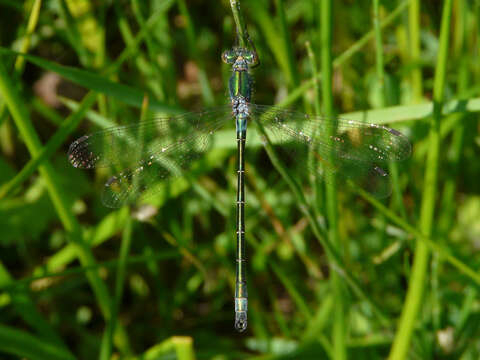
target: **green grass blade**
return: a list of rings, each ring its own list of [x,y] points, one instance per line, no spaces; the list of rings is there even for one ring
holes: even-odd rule
[[[413,120],[418,120],[428,118],[434,115],[435,102],[430,102],[421,104],[392,106],[386,108],[352,112],[348,113],[340,114],[339,117],[351,120],[370,122],[380,124],[392,124],[397,122],[401,122]],[[480,112],[480,98],[472,98],[470,99],[466,99],[452,100],[443,104],[439,104],[442,116],[445,116],[456,113],[473,112]]]
[[[443,8],[440,41],[435,72],[434,85],[434,106],[432,119],[430,125],[429,141],[430,145],[427,159],[419,226],[422,233],[429,237],[432,232],[437,191],[440,145],[440,124],[442,116],[442,105],[444,98],[449,42],[451,27],[452,0],[445,0]],[[390,360],[400,360],[406,357],[410,348],[411,339],[421,306],[425,285],[426,274],[428,267],[429,249],[424,242],[417,242],[415,257],[408,290],[394,342],[389,356]]]
[[[168,91],[171,87],[172,78],[168,74],[159,72],[157,66],[153,67],[149,60],[140,49],[134,52],[134,56],[135,64],[138,70],[144,77],[147,81],[148,88],[154,93],[157,98],[163,101],[169,100],[176,102],[175,91]],[[141,21],[142,25],[137,38],[147,39],[150,33],[155,30],[154,26],[158,24],[160,20],[164,19],[169,8],[174,4],[174,0],[167,0],[162,2],[155,12],[150,17],[146,22]],[[124,41],[128,48],[138,48],[126,14],[122,5],[117,2],[113,3],[117,18],[117,24]],[[166,71],[174,73],[174,69],[170,60]],[[171,52],[169,48],[164,48],[161,52]],[[160,75],[164,79],[163,83],[158,83]]]
[[[111,356],[113,345],[113,338],[118,319],[118,315],[122,297],[125,278],[127,261],[129,254],[132,238],[132,219],[128,217],[126,226],[124,227],[116,277],[115,282],[115,291],[112,306],[112,316],[110,320],[107,324],[107,326],[103,336],[99,359],[102,360],[108,360]]]
[[[408,233],[421,241],[434,252],[470,279],[474,285],[479,286],[480,284],[480,274],[462,261],[448,249],[434,241],[431,237],[426,235],[411,225],[405,220],[386,207],[362,189],[355,190],[365,199],[369,202],[380,212]]]
[[[60,188],[59,181],[53,168],[49,162],[45,161],[42,165],[39,166],[39,171],[45,182],[50,198],[65,229],[69,235],[69,239],[75,246],[77,256],[81,263],[86,266],[91,266],[95,264],[95,259],[89,247],[83,240],[80,227],[63,192]],[[31,122],[29,114],[10,78],[4,66],[3,62],[0,61],[0,92],[3,97],[19,131],[32,157],[39,156],[42,146],[37,134]],[[92,271],[86,275],[94,292],[103,315],[107,319],[111,317],[110,306],[110,299],[107,288],[96,271]]]
[[[265,36],[269,47],[286,78],[289,79],[291,74],[287,55],[287,51],[285,48],[286,41],[278,41],[278,35],[279,31],[276,26],[274,20],[271,15],[265,7],[265,3],[258,1],[250,1],[249,3],[250,13],[262,31],[263,35]]]
[[[66,36],[70,44],[77,54],[80,61],[83,66],[88,67],[92,64],[92,57],[84,45],[82,41],[82,37],[79,29],[76,20],[71,13],[68,5],[67,4],[67,0],[59,0],[59,14],[65,23],[69,24],[71,25],[66,27]]]
[[[419,64],[421,59],[420,38],[420,0],[410,0],[409,9],[409,33],[410,55],[410,61],[415,64]],[[421,102],[423,99],[423,92],[422,73],[421,69],[418,65],[412,70],[411,79],[413,94],[413,102]]]
[[[380,92],[380,108],[384,107],[386,104],[385,84],[384,61],[382,39],[381,35],[380,22],[380,5],[379,0],[373,0],[373,18],[375,38],[376,58],[376,66],[377,80],[379,84]]]
[[[300,293],[296,290],[295,285],[292,280],[288,278],[287,274],[274,262],[270,260],[270,265],[272,269],[275,274],[280,280],[283,285],[296,304],[302,314],[305,318],[307,322],[312,319],[312,315],[306,301]]]
[[[22,318],[30,326],[44,339],[60,347],[65,347],[62,340],[59,335],[37,309],[36,305],[32,300],[27,289],[22,288],[17,291],[7,294],[15,310]],[[2,262],[0,262],[0,289],[7,288],[19,283],[10,274],[4,266]]]
[[[63,122],[64,121],[64,117],[60,115],[57,111],[46,104],[40,98],[36,97],[32,99],[32,109],[41,115],[52,124],[56,126],[60,126]]]
[[[26,60],[46,70],[50,70],[71,81],[79,85],[117,99],[127,104],[140,108],[144,97],[144,92],[123,84],[116,83],[89,71],[57,64],[46,60],[36,56],[26,54],[22,54],[0,46],[0,53],[19,56],[24,56]],[[151,110],[172,114],[177,114],[182,112],[181,108],[159,102],[152,99],[150,106]]]
[[[39,275],[22,278],[4,286],[0,286],[0,290],[13,291],[19,287],[26,285],[30,285],[34,282],[38,280],[58,278],[63,278],[68,276],[81,275],[85,275],[89,270],[110,269],[114,270],[120,265],[119,260],[110,260],[108,261],[100,262],[91,267],[78,266],[76,267],[69,267],[67,270],[50,272],[43,272]],[[136,256],[130,255],[127,260],[127,265],[132,265],[145,264],[152,261],[157,261],[173,259],[178,259],[181,254],[175,250],[168,250],[161,253]],[[0,266],[0,274],[3,270],[1,264]]]
[[[69,16],[68,20],[71,25],[67,28],[73,28],[78,34],[77,45],[83,47],[88,56],[89,65],[96,68],[100,68],[104,65],[105,59],[105,28],[98,23],[103,22],[105,6],[99,6],[99,15],[96,14],[96,7],[91,0],[61,0],[66,1],[65,5],[66,9],[65,11]]]
[[[25,35],[24,35],[20,49],[20,52],[25,53],[29,51],[31,43],[31,38],[34,33],[37,26],[42,0],[36,0],[32,5]],[[25,61],[23,57],[17,57],[15,64],[15,71],[17,76],[19,76],[23,73]],[[6,110],[4,101],[0,98],[0,126],[5,119]]]
[[[236,33],[238,37],[239,45],[245,48],[248,44],[248,35],[247,30],[242,12],[240,6],[241,0],[230,0],[230,3],[235,24],[236,24]]]
[[[155,94],[164,102],[169,97],[165,85],[167,81],[159,64],[157,58],[158,54],[166,51],[155,43],[150,32],[148,30],[145,34],[145,43],[146,45],[148,58],[144,59],[142,51],[140,54],[138,63],[139,67],[145,69],[145,71],[149,73],[149,78],[157,85],[153,85]],[[142,7],[138,0],[132,0],[131,2],[134,15],[141,29],[145,29],[147,25],[142,13]],[[130,44],[133,40],[131,38],[129,42]]]
[[[1,199],[8,195],[25,181],[38,167],[42,162],[48,159],[56,152],[66,139],[75,129],[83,118],[87,109],[94,105],[96,98],[96,93],[92,92],[84,97],[84,99],[76,112],[70,115],[61,125],[59,129],[50,139],[44,147],[42,147],[38,155],[33,157],[14,178],[0,188],[0,199]]]
[[[104,243],[120,232],[127,222],[129,215],[128,209],[124,208],[108,214],[93,228],[87,230],[84,235],[86,244],[87,242],[90,247],[94,248]],[[76,249],[74,244],[69,243],[59,250],[54,254],[46,259],[44,265],[40,267],[36,267],[33,272],[37,277],[48,272],[55,272],[61,270],[75,260],[76,256]]]
[[[313,205],[318,217],[321,213],[321,206],[324,202],[322,198],[323,194],[321,181],[318,176],[312,174],[310,181],[312,186],[314,190],[315,198]],[[309,59],[311,66],[313,77],[316,78],[318,73],[317,61],[311,46],[310,42],[307,42],[306,46]],[[314,115],[321,116],[320,94],[320,90],[318,82],[315,82],[314,89],[314,108],[315,110]],[[318,163],[313,155],[313,151],[308,152],[308,162],[310,167],[313,168],[320,165]]]
[[[284,55],[282,56],[285,60],[287,72],[287,80],[291,88],[297,87],[299,84],[299,78],[294,55],[290,33],[288,27],[285,10],[284,4],[284,0],[276,0],[275,3],[277,10],[278,18],[280,26],[280,38],[283,43],[282,49],[284,50]]]
[[[153,346],[143,353],[140,357],[136,357],[128,360],[151,360],[160,359],[169,355],[173,355],[176,359],[181,360],[196,360],[193,344],[193,338],[186,336],[174,336],[160,343]]]
[[[49,343],[44,340],[33,336],[23,331],[2,325],[0,325],[0,351],[6,353],[22,358],[26,358],[34,360],[68,360],[77,359],[70,352],[53,344]]]
[[[386,80],[384,52],[380,23],[380,0],[373,0],[373,13],[374,17],[373,20],[375,35],[376,66],[376,72],[379,96],[379,107],[382,108],[388,105],[387,99],[392,99],[393,97],[390,93],[390,88],[387,96],[387,89],[385,85]],[[406,218],[406,212],[402,197],[399,175],[398,164],[394,162],[390,162],[389,167],[389,173],[391,184],[393,201],[396,206]]]
[[[333,14],[333,2],[330,0],[321,0],[319,9],[320,11],[321,67],[322,73],[322,96],[324,112],[327,117],[334,117],[333,105],[332,76],[333,78],[332,53],[332,38],[333,26],[332,22]],[[346,340],[347,336],[346,315],[348,311],[346,307],[344,289],[340,276],[336,272],[332,272],[330,280],[332,288],[335,306],[334,305],[332,342],[333,344],[333,359],[338,360],[343,360],[347,358],[347,353]],[[326,176],[325,206],[328,225],[328,238],[339,256],[342,257],[343,251],[339,233],[338,210],[338,204],[336,178],[334,172],[328,172]],[[329,143],[331,137],[335,132],[333,121],[326,130],[324,135],[326,143]],[[333,163],[333,152],[330,156],[329,161]]]
[[[454,225],[455,220],[456,200],[455,196],[458,189],[457,184],[461,167],[462,154],[464,147],[466,124],[470,117],[465,114],[461,114],[461,118],[457,122],[453,131],[452,140],[447,158],[451,165],[451,170],[445,181],[442,193],[441,210],[438,222],[438,233],[442,235],[441,244],[449,244],[446,240]],[[461,98],[466,95],[470,81],[470,70],[468,64],[468,60],[470,56],[470,52],[467,44],[468,40],[468,7],[466,1],[458,1],[454,4],[455,22],[455,33],[453,46],[458,49],[459,57],[459,67],[457,77],[457,92]],[[432,258],[432,309],[433,321],[435,332],[441,329],[442,309],[446,304],[442,296],[441,283],[441,270],[443,270],[443,260],[435,253]],[[460,320],[456,330],[463,328]],[[440,134],[443,135],[441,127]]]
[[[20,50],[21,53],[27,53],[30,47],[32,34],[34,33],[37,25],[41,7],[42,1],[40,0],[35,0],[32,6],[27,26],[27,30],[22,43]],[[15,70],[19,73],[23,72],[25,62],[23,57],[18,57],[15,62]]]
[[[374,38],[374,30],[371,30],[347,49],[343,53],[333,60],[333,67],[336,69],[342,65],[354,55],[360,51],[364,47],[368,44],[368,42]],[[298,100],[307,91],[313,87],[316,81],[321,81],[322,75],[320,72],[316,77],[308,80],[295,89],[289,92],[291,93],[277,105],[282,106],[287,106]],[[399,4],[395,10],[380,23],[380,28],[383,29],[393,23],[403,12],[406,8],[410,0],[405,0]],[[273,30],[272,38],[276,36]],[[256,1],[252,2],[256,4]]]

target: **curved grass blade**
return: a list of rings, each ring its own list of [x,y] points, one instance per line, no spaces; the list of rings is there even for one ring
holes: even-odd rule
[[[226,105],[216,108],[199,112],[191,112],[176,116],[165,117],[148,120],[135,124],[108,129],[84,136],[72,143],[68,153],[69,160],[74,167],[89,169],[99,167],[110,167],[113,173],[118,173],[106,182],[102,195],[102,202],[109,207],[116,208],[134,201],[147,190],[152,189],[153,185],[162,180],[179,176],[212,145],[213,134],[232,118],[231,107]],[[148,197],[155,192],[149,191]]]
[[[305,164],[308,171],[323,175],[328,172],[335,172],[337,177],[344,180],[351,180],[355,183],[379,198],[388,196],[391,191],[388,173],[384,169],[389,161],[401,161],[409,157],[411,152],[411,145],[408,139],[400,132],[382,125],[363,123],[350,120],[315,116],[311,116],[303,113],[279,108],[274,106],[252,104],[250,108],[254,121],[261,121],[263,126],[273,143],[281,144],[279,153],[293,159],[294,164],[301,164],[307,161],[307,152],[312,151],[316,161],[312,164]],[[337,130],[327,142],[322,135],[333,121]],[[332,154],[333,161],[328,161],[330,154]]]

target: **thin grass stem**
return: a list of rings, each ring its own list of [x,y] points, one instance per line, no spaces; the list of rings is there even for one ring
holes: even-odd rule
[[[332,51],[332,32],[333,26],[332,22],[333,14],[332,9],[333,5],[331,0],[322,0],[320,3],[320,24],[322,84],[322,92],[324,112],[327,117],[331,118],[334,116],[333,105],[332,76],[333,78]],[[336,360],[342,360],[347,358],[347,354],[346,339],[347,335],[346,322],[346,310],[344,290],[340,275],[332,271],[331,278],[331,284],[333,291],[335,305],[333,319],[333,358]],[[339,232],[337,187],[336,182],[336,175],[332,172],[327,172],[326,177],[325,186],[326,190],[325,194],[326,198],[326,216],[328,224],[328,237],[333,247],[335,247],[337,253],[341,257],[343,252]],[[325,141],[328,143],[336,131],[334,123],[330,122],[325,130]],[[333,162],[333,152],[329,157],[328,161]]]
[[[451,27],[452,0],[445,0],[443,8],[439,47],[435,72],[433,97],[434,103],[433,116],[430,123],[429,145],[429,152],[427,156],[423,195],[421,207],[419,227],[421,233],[428,237],[431,236],[437,192],[440,145],[440,124],[442,116],[442,106],[444,98],[449,42]],[[430,251],[428,246],[423,242],[418,241],[415,250],[415,257],[406,298],[398,327],[389,357],[390,360],[398,360],[403,359],[407,356],[414,327],[422,304]]]
[[[291,88],[297,87],[299,84],[299,78],[296,66],[295,65],[295,59],[290,34],[287,23],[285,9],[284,4],[284,0],[276,0],[275,2],[277,10],[278,18],[280,25],[280,37],[284,43],[283,47],[285,55],[288,72],[288,82]]]
[[[449,174],[445,182],[442,193],[441,212],[438,223],[439,230],[438,233],[442,235],[441,244],[445,246],[448,235],[452,228],[455,217],[455,212],[456,204],[455,197],[465,135],[465,123],[468,119],[468,114],[463,114],[462,118],[457,123],[453,131],[452,142],[448,154],[448,162],[451,164]],[[463,0],[455,2],[455,24],[455,46],[459,54],[459,68],[457,78],[457,92],[460,98],[464,97],[467,92],[470,80],[470,73],[468,65],[468,59],[470,56],[469,50],[467,46],[468,38],[467,24],[468,20],[467,3]],[[443,259],[437,254],[433,254],[431,268],[432,280],[431,284],[432,288],[432,314],[434,330],[438,331],[441,325],[442,309],[442,296],[440,288],[440,273],[443,263]]]
[[[112,315],[111,319],[107,324],[102,341],[99,359],[102,360],[107,360],[111,358],[113,346],[113,340],[118,320],[118,315],[123,294],[127,262],[130,250],[132,238],[132,218],[128,216],[126,225],[123,231],[123,233],[117,270],[115,281],[115,289],[112,306]],[[122,355],[128,355],[127,353]]]
[[[412,70],[411,78],[413,94],[413,102],[421,102],[423,99],[423,92],[422,73],[419,65],[421,61],[420,42],[420,0],[410,0],[409,9],[409,33],[410,55],[410,62],[418,65]]]
[[[323,202],[323,193],[320,180],[318,176],[311,176],[310,181],[315,195],[314,207],[318,216],[321,211],[321,205]],[[317,61],[311,46],[310,41],[306,43],[307,52],[311,66],[311,70],[314,78],[316,78],[318,73]],[[320,96],[320,91],[318,82],[315,82],[314,89],[314,103],[315,115],[319,116],[321,115]],[[320,165],[316,161],[313,155],[313,151],[309,151],[307,160],[309,164],[310,168],[315,168]],[[316,129],[313,135],[313,137],[318,129]]]
[[[230,3],[235,24],[236,24],[237,39],[239,43],[237,44],[241,47],[246,48],[248,43],[249,37],[246,26],[240,6],[241,0],[230,0]]]

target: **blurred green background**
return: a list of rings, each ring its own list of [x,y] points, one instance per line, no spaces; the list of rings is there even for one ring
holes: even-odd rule
[[[338,225],[335,245],[340,261],[334,260],[322,244],[332,240],[323,192],[313,190],[315,182],[290,164],[289,172],[301,188],[302,199],[272,165],[259,143],[247,145],[246,218],[249,294],[249,329],[241,335],[233,329],[233,299],[235,268],[236,143],[233,130],[217,140],[217,146],[184,178],[160,185],[160,191],[141,206],[111,210],[101,205],[100,192],[109,175],[105,170],[83,171],[71,167],[66,156],[69,144],[81,135],[117,124],[133,124],[143,116],[179,113],[227,103],[226,83],[231,70],[221,62],[221,52],[234,44],[235,26],[229,1],[173,0],[42,0],[28,1],[0,0],[0,358],[5,359],[244,359],[480,359],[480,304],[478,296],[480,256],[479,134],[480,88],[480,0],[334,1],[332,16],[325,16],[325,0],[242,0],[241,9],[262,64],[254,72],[254,103],[277,104],[312,113],[325,106],[321,80],[333,67],[331,92],[334,111],[343,117],[390,125],[406,134],[414,147],[411,159],[390,167],[393,196],[380,202],[347,188],[338,188]],[[330,26],[333,36],[331,47],[324,40]]]

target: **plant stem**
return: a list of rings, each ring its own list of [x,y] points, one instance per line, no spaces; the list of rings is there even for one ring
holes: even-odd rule
[[[332,0],[322,0],[320,3],[320,27],[321,49],[321,65],[323,82],[322,83],[322,92],[325,117],[333,118],[332,67]],[[337,273],[332,272],[331,277],[331,283],[335,300],[333,328],[333,349],[334,359],[339,360],[347,359],[346,346],[346,336],[344,294],[343,285],[341,279]],[[326,215],[328,223],[328,235],[331,244],[335,247],[338,254],[342,253],[339,233],[338,214],[338,205],[336,179],[334,172],[326,172]],[[324,136],[327,144],[335,133],[335,124],[331,121],[326,129]],[[333,152],[328,160],[333,162]]]
[[[113,338],[117,324],[119,311],[123,294],[123,288],[125,280],[126,269],[132,238],[132,218],[128,217],[123,233],[117,270],[115,282],[115,291],[112,306],[112,315],[111,319],[107,325],[102,341],[102,344],[100,352],[100,360],[107,360],[111,358]]]
[[[412,78],[413,100],[415,102],[421,102],[423,99],[423,95],[422,74],[420,64],[420,0],[411,0],[409,8],[409,31],[410,53],[411,58],[410,59],[411,62],[417,64],[412,72]]]
[[[468,120],[469,114],[463,114],[462,118],[454,129],[451,144],[448,153],[448,162],[452,164],[443,188],[442,197],[441,213],[438,222],[438,233],[441,234],[442,245],[447,243],[448,236],[455,220],[456,204],[455,198],[463,147],[465,131],[465,122]],[[466,99],[466,95],[471,75],[468,64],[470,53],[467,43],[469,33],[467,29],[468,18],[467,1],[461,0],[456,2],[455,13],[455,28],[456,40],[454,46],[459,54],[459,67],[457,76],[457,91],[460,99]],[[432,302],[433,326],[435,331],[439,330],[441,325],[442,311],[442,293],[439,287],[440,281],[440,271],[444,260],[439,255],[435,253],[432,258]]]
[[[28,285],[12,277],[1,261],[0,262],[0,289],[7,291],[7,294],[0,294],[3,295],[7,295],[16,312],[21,316],[24,322],[30,326],[32,330],[41,335],[44,342],[54,344],[66,350],[67,348],[60,336],[49,322],[39,310],[33,301],[28,291]]]
[[[376,50],[376,62],[377,80],[379,87],[380,102],[379,107],[382,108],[391,105],[388,101],[386,82],[384,59],[384,55],[380,22],[380,0],[374,0],[373,2],[374,26]],[[406,217],[406,212],[403,204],[399,178],[398,164],[394,162],[390,162],[389,166],[389,170],[392,187],[393,202],[396,204],[396,208],[400,210],[403,216]]]
[[[29,51],[32,36],[35,31],[38,21],[42,0],[35,0],[33,4],[31,9],[26,31],[22,44],[20,48],[20,52],[25,53]],[[23,72],[25,61],[24,57],[17,57],[15,64],[15,69],[19,74]]]
[[[427,159],[422,202],[420,216],[420,231],[427,237],[431,236],[437,190],[438,168],[440,145],[440,123],[446,76],[452,8],[453,0],[445,0],[443,9],[440,38],[440,44],[435,73],[433,94],[434,104],[433,116],[430,123],[429,148]],[[425,284],[426,271],[428,267],[429,249],[423,241],[418,241],[415,252],[415,257],[408,290],[398,329],[392,347],[389,359],[394,360],[404,359],[408,352],[413,331],[421,305]]]
[[[386,103],[385,98],[385,81],[384,66],[383,49],[381,33],[380,24],[379,4],[380,0],[373,0],[373,11],[374,15],[373,19],[375,36],[376,52],[376,62],[377,80],[379,84],[380,90],[380,108],[384,107]]]
[[[276,0],[275,2],[277,10],[278,18],[280,25],[280,37],[284,44],[282,47],[284,50],[286,61],[288,71],[287,76],[290,88],[294,88],[299,85],[299,81],[297,69],[295,65],[294,51],[293,50],[292,43],[288,27],[284,5],[284,0]]]
[[[11,354],[13,358],[24,358],[42,360],[75,360],[79,359],[68,351],[70,350],[59,347],[55,344],[47,343],[43,338],[31,335],[29,332],[0,324],[0,351],[4,354]]]
[[[246,47],[248,43],[248,35],[245,23],[242,12],[240,8],[240,0],[230,0],[232,11],[233,16],[236,26],[237,36],[240,47]]]
[[[31,42],[31,38],[34,33],[35,32],[39,17],[42,1],[40,0],[35,0],[32,5],[26,29],[26,33],[23,37],[22,42],[20,48],[20,52],[25,53],[29,51]],[[1,146],[5,149],[11,149],[13,145],[10,140],[10,136],[2,136],[2,126],[7,118],[8,113],[6,109],[5,103],[3,99],[0,99],[0,134]],[[20,77],[24,70],[25,59],[19,55],[15,61],[15,76]],[[9,123],[5,122],[4,128],[7,133],[9,132]]]
[[[322,193],[321,181],[318,176],[312,175],[310,179],[311,184],[314,191],[314,208],[318,216],[322,207],[319,205],[323,203],[322,198],[323,191]],[[311,69],[313,77],[316,78],[318,73],[317,61],[311,46],[310,41],[306,43],[307,52],[311,65]],[[315,115],[321,116],[320,93],[319,85],[317,80],[314,85],[314,103]],[[311,168],[313,168],[320,165],[315,161],[315,157],[313,155],[313,151],[309,151],[308,158],[307,160]],[[315,130],[312,136],[317,134],[318,129]]]

